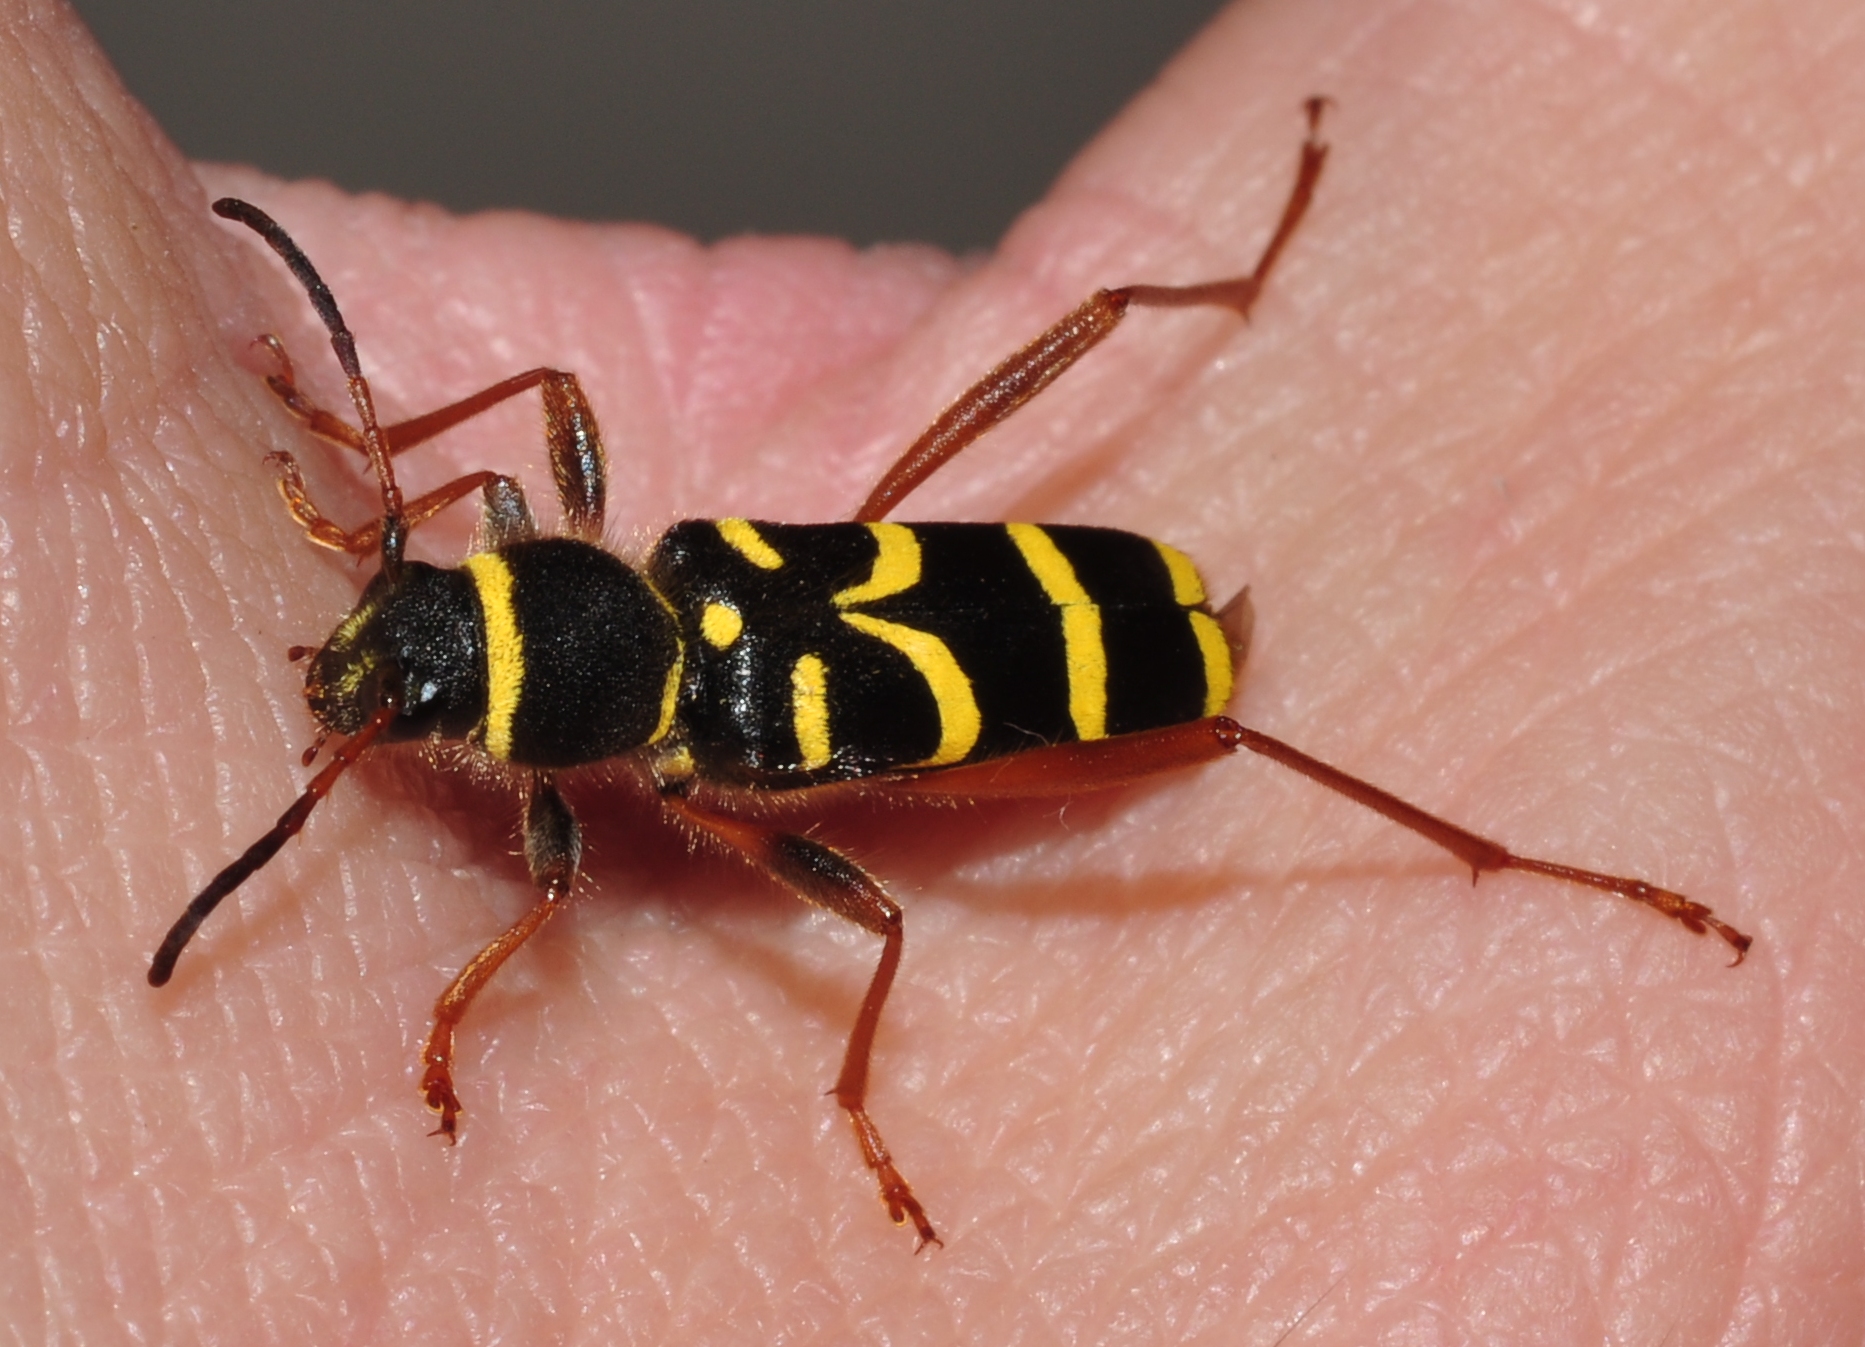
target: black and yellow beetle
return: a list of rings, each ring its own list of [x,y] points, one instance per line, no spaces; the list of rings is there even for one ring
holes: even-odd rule
[[[1326,157],[1315,99],[1294,187],[1270,242],[1250,276],[1186,287],[1134,286],[1100,291],[966,392],[904,453],[849,522],[817,525],[706,519],[675,524],[636,567],[603,546],[605,463],[595,420],[573,375],[537,368],[416,420],[381,428],[347,328],[316,270],[277,224],[248,203],[223,199],[214,210],[259,232],[297,274],[331,334],[360,426],[314,406],[299,392],[281,346],[272,388],[314,433],[365,454],[382,491],[380,520],[348,532],[318,513],[290,456],[277,456],[287,505],[314,541],[381,562],[359,603],[309,661],[305,695],[323,733],[348,736],[277,824],[198,894],[161,944],[148,976],[159,987],[208,913],[293,837],[339,776],[377,741],[461,742],[521,787],[525,860],[541,895],[530,911],[471,960],[438,999],[420,1089],[451,1139],[461,1110],[452,1079],[455,1028],[488,978],[570,897],[580,868],[580,829],[555,786],[557,774],[629,754],[642,759],[669,816],[743,856],[780,884],[884,939],[834,1090],[895,1222],[913,1221],[922,1246],[938,1237],[864,1108],[873,1037],[902,953],[902,912],[874,879],[827,844],[733,812],[731,801],[858,781],[892,791],[965,798],[1055,795],[1114,786],[1248,749],[1278,761],[1439,844],[1473,870],[1525,870],[1617,893],[1730,942],[1740,959],[1750,940],[1694,901],[1646,883],[1522,857],[1223,716],[1250,626],[1246,594],[1214,609],[1190,560],[1170,546],[1118,530],[1021,524],[897,524],[884,518],[926,476],[1028,400],[1113,330],[1129,307],[1221,305],[1245,315],[1310,202]],[[404,503],[390,458],[533,386],[540,390],[564,533],[542,537],[517,481],[477,471]],[[478,550],[453,570],[405,559],[408,531],[476,490],[485,498]]]

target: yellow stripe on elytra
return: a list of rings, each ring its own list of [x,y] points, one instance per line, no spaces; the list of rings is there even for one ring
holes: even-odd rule
[[[800,657],[793,667],[791,680],[793,721],[804,770],[814,770],[827,764],[831,757],[826,669],[820,657],[811,652]]]
[[[662,702],[657,724],[647,742],[651,744],[656,743],[666,736],[672,727],[677,710],[684,669],[684,645],[677,645],[674,660],[669,668],[664,682]]]
[[[647,742],[651,744],[660,742],[671,730],[677,710],[684,673],[685,644],[680,634],[679,613],[654,584],[649,583],[648,588],[670,620],[675,644],[674,658],[664,681],[661,709],[655,728]]]
[[[707,603],[701,615],[700,626],[703,638],[715,648],[722,650],[729,648],[739,637],[743,629],[743,618],[736,608],[716,601]]]
[[[1205,604],[1207,597],[1201,578],[1190,558],[1176,548],[1162,542],[1154,542],[1155,546],[1163,560],[1170,575],[1175,601],[1183,607],[1195,607]]]
[[[482,742],[487,752],[496,759],[508,760],[512,754],[512,724],[522,695],[524,679],[524,643],[517,622],[513,597],[514,579],[508,564],[496,553],[482,553],[467,558],[463,565],[476,588],[483,614],[486,637],[487,703]]]
[[[1070,714],[1080,740],[1087,741],[1106,736],[1106,704],[1107,665],[1100,610],[1094,604],[1070,604],[1061,607],[1061,611],[1070,694]]]
[[[873,522],[866,525],[877,541],[878,550],[869,578],[862,583],[840,591],[832,596],[832,603],[840,609],[875,601],[903,592],[918,583],[921,575],[921,552],[918,540],[909,526],[890,522]]]
[[[764,538],[750,522],[740,518],[729,518],[716,521],[716,526],[724,541],[754,565],[764,570],[776,570],[784,564],[784,559]]]
[[[1044,530],[1036,525],[1012,523],[1004,527],[1053,604],[1060,608],[1070,695],[1070,715],[1079,739],[1086,741],[1106,736],[1107,664],[1100,612],[1081,585],[1071,564]]]
[[[1206,612],[1195,610],[1187,614],[1202,655],[1207,685],[1203,715],[1209,717],[1222,713],[1229,701],[1234,685],[1234,654],[1218,621]]]
[[[904,654],[927,684],[935,700],[940,722],[941,738],[932,755],[908,767],[940,766],[963,760],[975,745],[982,730],[981,715],[971,682],[946,644],[932,633],[858,613],[842,613],[842,620],[852,627],[887,644]]]

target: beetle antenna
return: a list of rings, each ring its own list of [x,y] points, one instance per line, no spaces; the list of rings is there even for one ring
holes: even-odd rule
[[[158,988],[169,982],[180,953],[219,903],[271,860],[287,842],[301,830],[318,802],[328,794],[339,776],[359,759],[399,710],[392,696],[381,706],[359,732],[343,743],[326,766],[268,832],[216,875],[190,903],[166,935],[151,964],[147,981]]]
[[[393,579],[399,574],[406,533],[401,492],[395,480],[387,444],[375,412],[371,390],[360,369],[354,338],[342,317],[332,293],[304,252],[277,222],[259,208],[243,200],[229,197],[214,201],[212,209],[219,216],[245,225],[260,235],[291,269],[329,332],[333,350],[347,380],[349,394],[361,424],[365,450],[381,488],[383,507],[380,547],[383,571]]]

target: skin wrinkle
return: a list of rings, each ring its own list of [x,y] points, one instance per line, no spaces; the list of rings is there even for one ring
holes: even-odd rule
[[[1464,698],[1453,695],[1475,679],[1468,671],[1502,656],[1534,623],[1526,618],[1515,631],[1494,632],[1485,642],[1450,651],[1455,663],[1443,667],[1442,681],[1413,686],[1407,706],[1394,705],[1389,715],[1409,714],[1413,704],[1461,704]],[[1613,558],[1606,569],[1574,577],[1570,603],[1580,600],[1589,585],[1601,585],[1638,574],[1639,565],[1676,537],[1675,533],[1640,540],[1636,547]],[[1769,473],[1761,463],[1757,474],[1732,484],[1693,518],[1693,525],[1722,514],[1727,505],[1741,501],[1775,478],[1788,475],[1785,466]],[[1629,654],[1624,663],[1597,670],[1587,689],[1591,692],[1613,678],[1635,675],[1644,664],[1660,664],[1677,651],[1660,645]],[[1533,543],[1535,529],[1557,529],[1562,520],[1593,512],[1574,494],[1555,513],[1538,517],[1520,542]],[[1562,708],[1561,704],[1544,702],[1514,726],[1517,733],[1527,732]],[[1690,393],[1708,389],[1711,381],[1707,373],[1683,389],[1672,403],[1686,403]],[[1662,429],[1655,427],[1640,430],[1634,447],[1661,441]],[[1442,610],[1455,610],[1466,605],[1468,589],[1439,603]],[[1691,644],[1703,644],[1702,635],[1692,636]],[[1369,658],[1381,653],[1374,647],[1366,652]],[[1386,734],[1375,735],[1374,742],[1386,741]],[[1523,466],[1533,468],[1532,458]],[[1395,544],[1391,551],[1404,551]]]
[[[1703,646],[1715,647],[1718,634],[1739,629],[1732,618],[1724,628],[1708,628],[1689,636],[1677,635],[1675,645],[1654,644],[1623,656],[1619,661],[1600,667],[1588,680],[1584,688],[1551,687],[1510,725],[1511,739],[1529,739],[1537,728],[1550,727],[1557,718],[1571,710],[1575,698],[1583,692],[1590,695],[1612,690],[1614,683],[1671,663],[1685,651]],[[1414,705],[1394,709],[1394,717],[1400,711],[1415,712],[1415,705],[1457,705],[1465,703],[1471,690],[1480,686],[1488,676],[1476,667],[1487,661],[1502,662],[1509,653],[1527,644],[1530,637],[1545,634],[1546,619],[1522,622],[1514,631],[1499,631],[1482,645],[1462,655],[1453,665],[1438,664],[1444,671],[1436,680],[1412,686],[1410,700]],[[1459,763],[1461,767],[1475,772],[1487,764],[1481,761]],[[1613,570],[1635,574],[1633,558]],[[1433,758],[1441,769],[1444,760]]]
[[[1738,146],[1751,149],[1763,166],[1770,166],[1764,142],[1748,145],[1739,138],[1741,127],[1739,120],[1731,118],[1714,100],[1703,98],[1686,84],[1667,75],[1658,49],[1648,45],[1627,44],[1623,30],[1617,35],[1620,40],[1615,44],[1610,35],[1587,23],[1573,11],[1573,6],[1556,0],[1532,0],[1538,7],[1563,21],[1580,40],[1602,45],[1604,55],[1618,68],[1631,75],[1641,75],[1649,79],[1654,90],[1684,102],[1697,110],[1719,130],[1738,132]],[[1585,5],[1586,10],[1597,17],[1599,6]],[[1675,60],[1676,52],[1664,52],[1670,56]],[[1782,48],[1791,49],[1791,44],[1783,43]]]

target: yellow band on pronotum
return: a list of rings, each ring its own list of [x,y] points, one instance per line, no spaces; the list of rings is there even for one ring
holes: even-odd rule
[[[482,553],[467,558],[463,564],[477,590],[483,614],[486,637],[487,709],[482,738],[484,748],[494,759],[509,760],[512,750],[512,728],[524,684],[524,642],[517,623],[513,596],[514,580],[508,564],[497,553]]]

